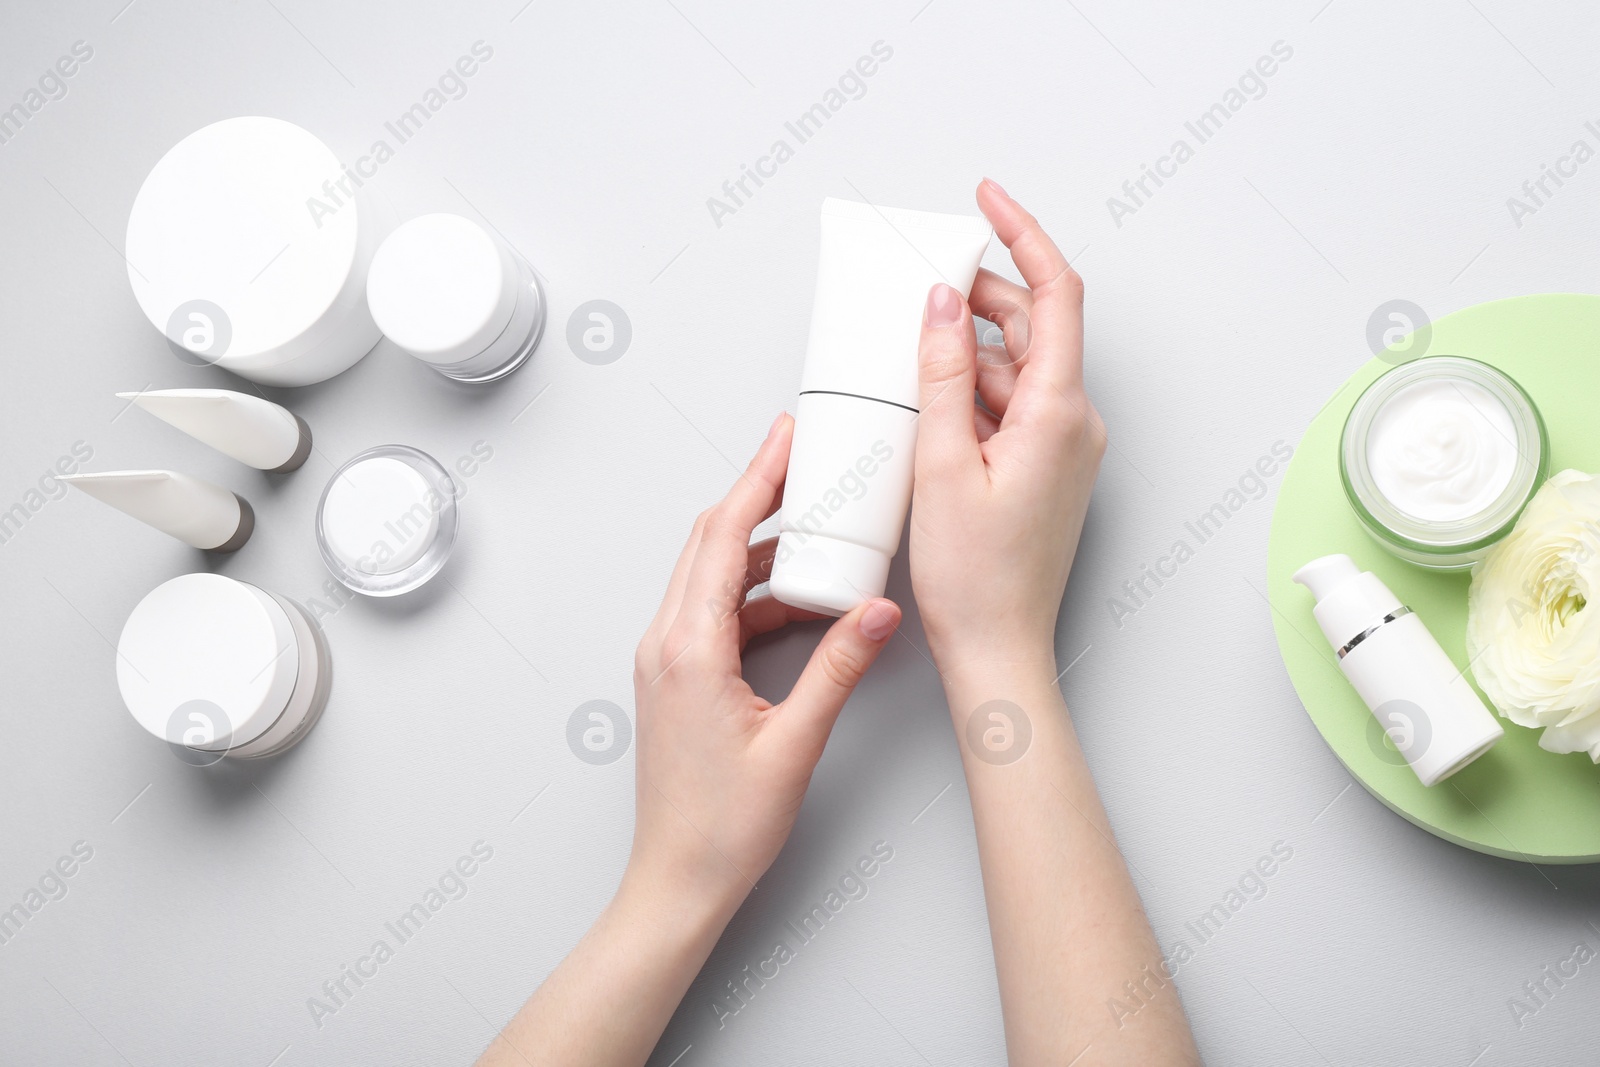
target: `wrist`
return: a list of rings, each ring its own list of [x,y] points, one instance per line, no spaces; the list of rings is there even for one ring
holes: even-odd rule
[[[1017,654],[1003,657],[995,655],[973,657],[950,661],[948,668],[941,666],[941,676],[949,712],[959,730],[978,707],[993,701],[1006,701],[1025,707],[1037,708],[1046,703],[1053,705],[1062,701],[1054,655],[1050,652],[1026,654]]]
[[[1054,648],[1048,640],[1028,643],[1020,642],[994,646],[934,647],[933,658],[948,696],[998,689],[1024,688],[1035,691],[1042,686],[1055,687],[1058,675]]]
[[[713,942],[742,904],[751,886],[737,875],[729,877],[726,872],[704,870],[704,865],[664,861],[657,857],[642,854],[636,849],[630,859],[612,904],[613,908],[628,916],[688,931],[711,930]]]
[[[737,903],[687,891],[684,887],[665,884],[656,879],[645,877],[630,868],[604,913],[602,924],[622,937],[632,948],[664,962],[675,961],[696,970],[713,948],[737,908]]]

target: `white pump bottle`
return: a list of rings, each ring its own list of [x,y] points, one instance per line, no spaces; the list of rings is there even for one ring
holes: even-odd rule
[[[1339,666],[1425,786],[1431,786],[1455,774],[1491,748],[1505,734],[1502,727],[1417,615],[1371,572],[1360,572],[1348,555],[1334,554],[1308,562],[1292,576],[1318,600],[1312,614],[1337,654]]]

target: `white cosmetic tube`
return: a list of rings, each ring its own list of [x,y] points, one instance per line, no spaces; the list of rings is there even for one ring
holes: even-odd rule
[[[254,528],[254,511],[245,499],[220,486],[180,472],[165,470],[134,470],[61,476],[59,480],[73,486],[139,520],[198,549],[223,553],[236,551],[248,540]]]
[[[925,304],[930,288],[941,281],[968,295],[993,229],[984,218],[886,208],[829,198],[821,209],[821,246],[813,311],[770,589],[786,605],[837,616],[884,592],[890,563],[898,548],[911,493],[919,397],[917,355]]]
[[[262,398],[227,390],[203,388],[116,393],[118,395],[200,441],[249,466],[274,473],[299,469],[311,452],[311,433],[305,422],[286,409]]]

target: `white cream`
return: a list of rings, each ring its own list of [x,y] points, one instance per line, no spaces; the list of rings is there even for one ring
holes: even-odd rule
[[[379,597],[398,595],[421,586],[443,567],[454,543],[459,524],[458,489],[449,472],[430,456],[409,446],[385,445],[359,453],[337,471],[324,492],[317,513],[317,541],[324,562],[339,581],[356,592]]]
[[[380,456],[351,465],[331,481],[323,506],[322,528],[326,544],[339,560],[361,572],[373,575],[391,575],[415,564],[432,544],[438,529],[438,513],[443,501],[417,469],[399,459]]]
[[[1367,460],[1376,488],[1396,509],[1422,522],[1441,523],[1461,521],[1485,511],[1500,497],[1512,479],[1517,465],[1517,430],[1510,412],[1498,398],[1481,386],[1465,379],[1440,377],[1417,381],[1394,394],[1375,415],[1367,439]]]

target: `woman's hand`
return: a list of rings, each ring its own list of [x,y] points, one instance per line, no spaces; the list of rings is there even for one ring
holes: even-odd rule
[[[1119,850],[1057,685],[1053,630],[1107,437],[1083,389],[1082,282],[1033,217],[990,180],[979,186],[978,203],[1011,253],[1028,289],[981,271],[973,286],[971,308],[947,285],[929,293],[920,348],[921,399],[911,529],[911,574],[933,657],[940,671],[962,754],[975,828],[1011,1064],[1138,1064],[1154,1067],[1199,1063],[1177,995]],[[979,354],[971,316],[974,312],[1003,326],[1005,348]],[[1130,1021],[1107,1009],[1134,981],[1142,984],[1138,1017]]]
[[[670,579],[662,605],[636,653],[636,824],[630,861],[618,893],[588,932],[484,1053],[479,1067],[608,1067],[643,1063],[739,904],[776,857],[792,828],[813,771],[844,703],[899,624],[901,611],[888,599],[868,600],[829,628],[787,699],[776,706],[757,696],[741,677],[741,653],[748,639],[794,620],[820,618],[763,596],[746,601],[746,593],[769,575],[777,539],[750,545],[751,530],[778,508],[794,425],[785,413],[778,417],[752,463],[723,501],[700,516]]]
[[[671,577],[662,606],[637,649],[635,675],[638,742],[636,758],[636,827],[625,888],[638,884],[708,902],[730,915],[778,854],[792,827],[813,771],[842,706],[898,625],[902,613],[894,603],[880,597],[857,607],[828,629],[787,699],[776,706],[756,695],[741,676],[741,651],[750,638],[795,620],[822,618],[762,596],[746,603],[746,592],[769,575],[777,539],[750,545],[751,530],[778,508],[794,426],[791,416],[781,413],[749,467],[724,500],[700,516]]]
[[[1030,668],[1054,663],[1054,626],[1107,435],[1083,387],[1083,282],[1033,217],[990,180],[978,187],[978,202],[1028,284],[1026,289],[984,269],[973,284],[971,306],[949,285],[937,285],[929,292],[919,357],[921,389],[910,543],[913,588],[935,663],[944,675],[981,663]],[[980,360],[972,314],[994,321],[1003,328],[1005,348],[986,348]]]

